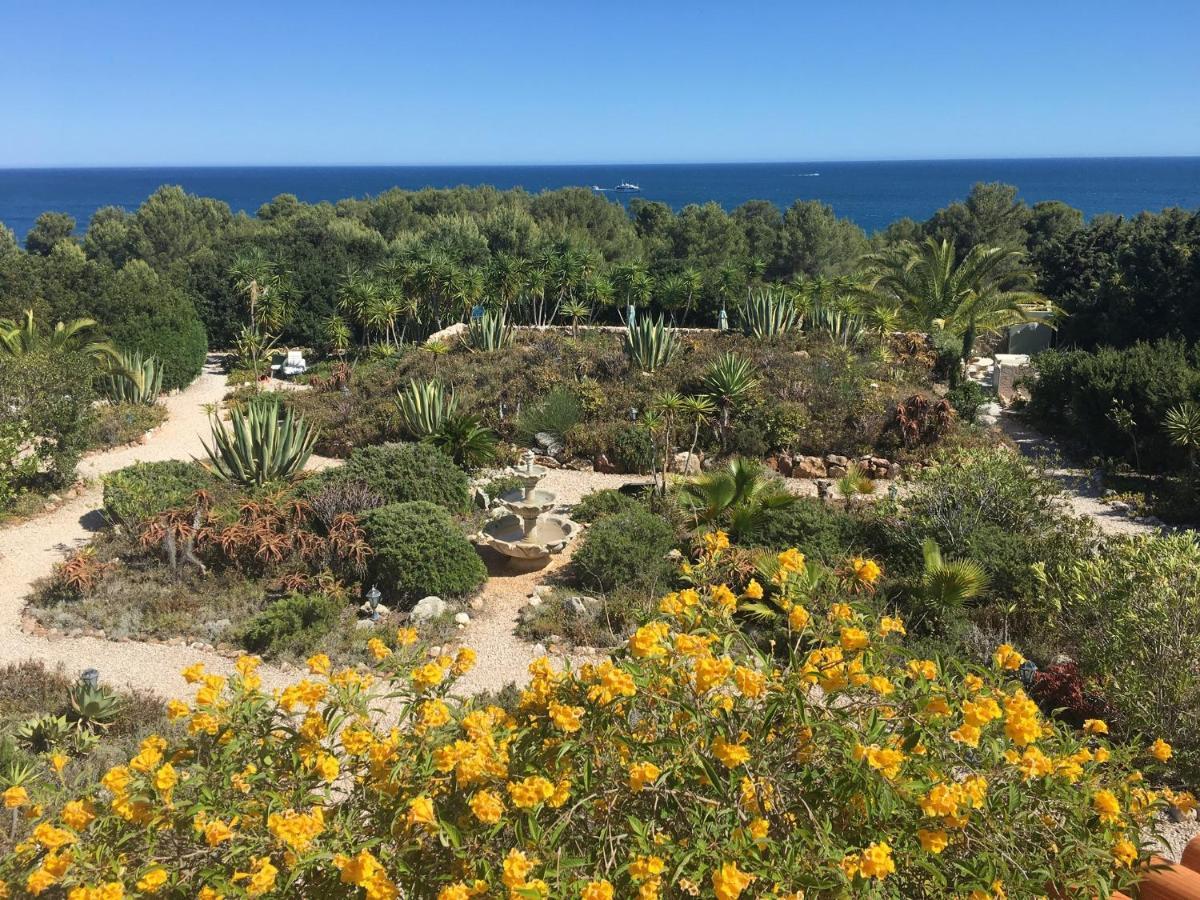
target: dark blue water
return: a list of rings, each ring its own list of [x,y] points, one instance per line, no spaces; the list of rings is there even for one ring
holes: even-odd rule
[[[234,209],[251,213],[278,194],[291,193],[308,203],[377,194],[393,187],[409,189],[489,184],[501,189],[521,187],[531,192],[570,186],[610,188],[625,180],[641,186],[640,196],[679,207],[713,200],[729,210],[750,199],[766,199],[784,208],[797,199],[821,199],[871,233],[904,216],[922,220],[950,202],[964,198],[976,181],[999,181],[1016,185],[1027,203],[1058,198],[1090,216],[1106,212],[1129,215],[1170,206],[1200,207],[1200,157],[1178,158],[1058,159],[810,163],[541,166],[134,168],[0,170],[0,220],[23,237],[39,213],[52,209],[73,215],[82,229],[96,208],[112,204],[133,210],[161,184],[178,184],[191,193],[222,199]],[[605,194],[623,203],[632,195]]]

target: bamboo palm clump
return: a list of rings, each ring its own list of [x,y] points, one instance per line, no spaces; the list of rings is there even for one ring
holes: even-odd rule
[[[153,405],[162,391],[163,371],[158,359],[152,355],[144,357],[138,350],[131,354],[122,352],[116,370],[104,376],[101,382],[101,389],[106,398],[113,403],[126,403],[146,405]]]
[[[244,486],[258,486],[275,481],[292,480],[301,472],[312,452],[319,433],[302,417],[289,408],[284,410],[276,397],[265,397],[252,402],[243,410],[232,410],[229,430],[214,416],[211,421],[213,445],[203,442],[209,461],[208,468],[220,479]]]
[[[653,372],[671,362],[679,352],[681,344],[676,330],[668,327],[662,319],[656,320],[643,318],[627,326],[625,337],[625,350],[630,359],[644,372]]]

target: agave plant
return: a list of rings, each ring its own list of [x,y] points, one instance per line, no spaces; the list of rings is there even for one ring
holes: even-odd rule
[[[672,361],[680,349],[680,341],[676,331],[666,325],[662,319],[655,320],[645,317],[627,326],[625,338],[625,349],[627,354],[643,372],[653,372]]]
[[[743,332],[758,339],[774,339],[795,329],[798,323],[798,315],[795,304],[791,297],[780,290],[757,290],[748,297],[741,310]]]
[[[120,711],[121,701],[116,695],[104,688],[92,685],[81,679],[72,686],[68,694],[69,708],[67,715],[68,721],[78,729],[93,731],[106,731],[116,719]]]
[[[721,470],[711,472],[681,486],[680,493],[684,505],[689,507],[697,526],[724,527],[733,538],[749,536],[761,526],[768,512],[792,505],[797,499],[778,478],[769,476],[761,462],[735,457]]]
[[[101,389],[106,398],[112,403],[127,403],[153,406],[162,390],[163,369],[158,359],[151,355],[144,358],[139,350],[132,353],[121,352],[118,365],[115,371],[104,376],[101,383]]]
[[[258,486],[278,480],[291,480],[301,472],[312,452],[319,433],[302,417],[295,415],[293,409],[283,409],[277,397],[263,396],[252,401],[244,410],[232,410],[229,430],[214,416],[211,420],[213,444],[202,441],[210,462],[207,468],[221,479],[244,486]]]
[[[54,748],[70,736],[71,728],[70,724],[64,716],[44,715],[21,723],[14,730],[15,741],[21,747],[33,753],[44,753]]]
[[[481,352],[492,352],[512,346],[514,329],[506,320],[506,314],[502,311],[494,312],[486,309],[482,316],[469,324],[464,342],[470,349]]]
[[[845,347],[855,346],[861,341],[867,330],[865,320],[859,316],[838,308],[826,306],[820,306],[813,309],[809,315],[810,331],[824,333],[833,341]]]
[[[455,415],[457,411],[457,401],[452,389],[448,389],[437,380],[423,381],[412,379],[406,388],[398,389],[396,403],[400,416],[403,430],[413,439],[422,439],[438,432],[445,420]]]
[[[481,424],[478,418],[466,413],[453,413],[444,417],[437,429],[428,435],[425,440],[451,457],[457,465],[465,469],[476,469],[493,462],[496,456],[497,438],[494,432]]]

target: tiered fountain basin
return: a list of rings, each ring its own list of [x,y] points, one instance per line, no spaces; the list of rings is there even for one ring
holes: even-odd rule
[[[533,464],[531,452],[526,454],[523,465],[509,468],[506,472],[522,481],[523,488],[510,491],[497,498],[500,505],[477,537],[477,542],[514,561],[533,562],[546,561],[550,555],[560,553],[579,531],[579,525],[563,515],[550,514],[557,504],[557,495],[553,492],[536,488],[537,483],[547,474],[547,468]]]

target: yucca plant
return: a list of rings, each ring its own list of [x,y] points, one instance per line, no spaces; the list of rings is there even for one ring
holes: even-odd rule
[[[662,319],[655,320],[645,317],[626,327],[625,350],[632,361],[644,372],[652,372],[670,363],[680,350],[680,341],[676,330],[668,327]]]
[[[757,387],[759,380],[754,373],[752,361],[731,352],[726,352],[711,363],[705,372],[703,382],[705,392],[720,410],[721,414],[720,427],[723,435],[728,428],[730,416],[734,408],[740,403]]]
[[[457,411],[457,400],[452,389],[448,389],[438,380],[424,381],[412,379],[406,388],[398,389],[396,403],[400,416],[402,429],[413,439],[422,439],[438,432],[445,420],[455,415]]]
[[[103,376],[101,383],[102,394],[113,404],[122,403],[153,405],[162,391],[163,369],[158,359],[152,355],[143,357],[139,350],[132,353],[120,352],[118,365],[114,372]]]
[[[469,323],[464,342],[470,349],[480,352],[492,352],[512,346],[514,330],[513,326],[507,323],[504,311],[485,310],[480,318]]]
[[[791,297],[782,291],[765,289],[753,292],[742,306],[742,327],[745,334],[763,340],[776,338],[795,329],[798,322],[798,315],[795,304]]]
[[[283,409],[277,397],[266,396],[253,400],[244,410],[232,410],[229,430],[214,416],[211,420],[213,444],[202,441],[210,462],[207,468],[221,479],[244,486],[258,486],[275,481],[292,479],[300,473],[312,452],[319,433],[301,416],[297,416],[291,408]]]

